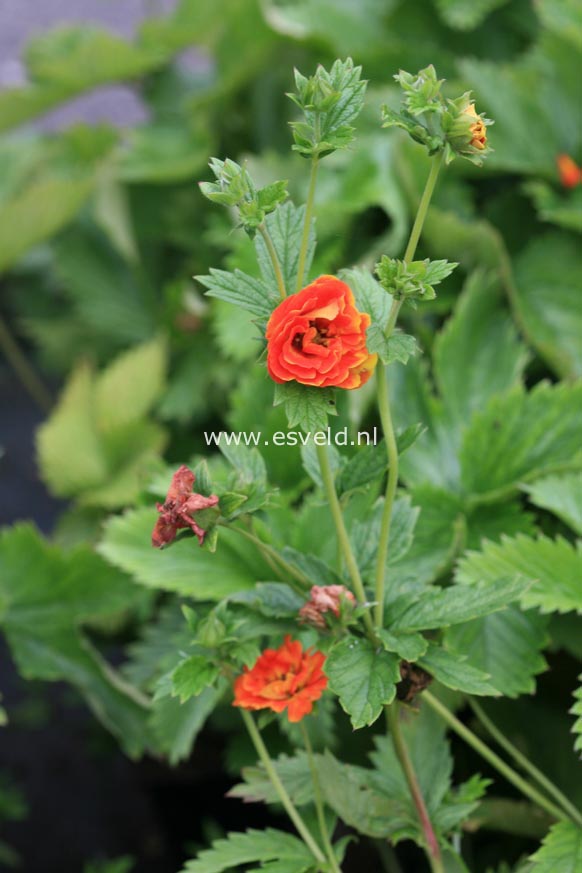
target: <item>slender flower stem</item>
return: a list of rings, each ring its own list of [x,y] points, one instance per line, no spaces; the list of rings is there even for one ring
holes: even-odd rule
[[[376,376],[377,384],[377,398],[381,423],[385,439],[388,459],[388,477],[382,514],[377,556],[375,584],[375,623],[377,628],[382,628],[384,621],[385,583],[391,522],[394,499],[398,480],[398,450],[391,415],[388,391],[387,368],[382,365],[377,370]]]
[[[422,695],[427,704],[440,715],[443,719],[459,736],[520,791],[534,802],[547,811],[550,815],[559,820],[568,820],[566,814],[525,780],[457,718],[446,706],[429,692],[425,690]]]
[[[503,733],[495,724],[477,701],[469,697],[468,701],[476,716],[498,744],[510,754],[521,767],[527,772],[545,789],[547,793],[554,797],[573,821],[582,826],[582,814],[554,783],[539,770]]]
[[[303,721],[300,721],[300,727],[307,755],[312,778],[314,793],[314,797],[318,822],[322,839],[328,859],[330,863],[333,873],[341,873],[341,869],[339,866],[334,853],[325,818],[324,804],[322,798],[321,789],[312,747],[307,730]]]
[[[329,460],[328,450],[325,445],[317,445],[316,450],[325,491],[334,523],[339,544],[351,579],[355,595],[361,604],[365,603],[367,599],[360,573],[352,548],[345,525],[341,508],[335,487],[334,479]],[[369,612],[364,612],[364,619],[367,629],[371,635],[375,634]]]
[[[375,623],[378,628],[383,626],[386,578],[386,566],[388,554],[391,519],[398,478],[398,452],[390,408],[386,367],[381,363],[376,372],[377,399],[381,423],[386,443],[388,459],[388,471],[384,505],[382,514],[377,556],[375,580]],[[405,263],[411,261],[414,257],[442,163],[442,156],[438,155],[433,160],[421,199],[404,256]],[[403,300],[393,299],[384,335],[389,338],[393,332]]]
[[[445,873],[439,845],[435,834],[415,771],[400,727],[398,705],[394,704],[385,707],[387,719],[395,750],[401,765],[413,799],[425,839],[427,854],[433,873]]]
[[[295,567],[284,559],[273,547],[259,539],[258,537],[240,527],[231,526],[230,529],[236,532],[254,544],[259,550],[267,562],[272,566],[273,562],[279,565],[282,571],[289,577],[288,581],[299,593],[304,594],[306,588],[310,588],[312,584],[308,577]],[[291,580],[298,582],[301,588],[294,584]]]
[[[52,405],[52,400],[48,391],[33,368],[3,319],[0,316],[0,348],[28,393],[38,406],[45,413],[49,411]]]
[[[279,259],[270,234],[268,230],[264,224],[260,224],[258,228],[259,232],[263,238],[272,263],[280,295],[283,300],[287,296],[284,279]]]
[[[418,208],[404,256],[405,263],[412,261],[417,247],[433,193],[443,160],[443,155],[442,153],[435,156],[432,160],[432,164]]]
[[[315,155],[312,160],[308,193],[306,202],[304,224],[298,263],[297,280],[296,289],[298,292],[302,288],[310,234],[313,210],[319,160]]]
[[[275,789],[284,808],[304,842],[320,865],[326,865],[326,858],[308,829],[292,801],[280,778],[270,757],[269,753],[252,716],[250,712],[240,709],[241,714],[258,755]]]

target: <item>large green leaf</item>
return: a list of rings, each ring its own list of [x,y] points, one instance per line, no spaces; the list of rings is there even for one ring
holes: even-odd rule
[[[546,669],[547,665],[541,653],[547,641],[546,633],[547,619],[534,611],[523,612],[513,605],[504,610],[467,623],[448,628],[445,633],[445,643],[450,650],[467,657],[467,663],[489,674],[492,685],[507,697],[514,697],[526,693],[532,693],[535,689],[534,676]]]
[[[155,311],[151,302],[151,293],[143,278],[136,275],[125,260],[108,245],[102,234],[90,225],[82,228],[76,226],[60,236],[53,245],[55,270],[57,278],[76,316],[84,328],[103,343],[107,343],[106,348],[121,347],[150,339],[156,331]]]
[[[580,278],[582,271],[582,256],[579,240],[568,234],[555,232],[534,238],[519,255],[515,263],[515,305],[528,339],[558,375],[575,377],[582,375],[582,309],[579,298]],[[560,269],[556,272],[554,264],[560,264]]]
[[[201,694],[183,703],[174,698],[166,696],[155,699],[150,719],[150,726],[160,749],[168,758],[170,764],[174,765],[189,757],[196,739],[210,714],[218,703],[224,691],[223,687],[204,689]]]
[[[455,790],[451,786],[453,760],[445,735],[445,726],[433,712],[426,707],[421,707],[420,712],[408,719],[404,711],[400,710],[401,728],[428,812],[437,834],[445,836],[474,810],[478,799],[482,795],[487,783],[477,777]],[[370,755],[374,768],[369,774],[368,785],[396,804],[389,831],[394,841],[408,837],[422,842],[417,815],[401,765],[391,735],[379,735],[375,737],[376,750]]]
[[[145,418],[164,385],[166,354],[165,345],[156,340],[127,352],[115,360],[98,377],[87,364],[81,363],[73,372],[54,411],[37,433],[38,460],[43,477],[55,495],[67,497],[75,497],[86,504],[117,508],[131,502],[140,491],[142,473],[165,443],[165,434],[159,427]]]
[[[389,797],[377,788],[370,784],[370,770],[363,767],[342,763],[327,750],[325,754],[317,757],[317,771],[326,803],[347,825],[356,829],[359,833],[375,838],[388,838],[397,832],[402,820],[407,818],[408,806],[405,793],[396,797]]]
[[[268,318],[280,299],[269,290],[269,288],[265,283],[258,279],[248,275],[237,269],[233,272],[229,272],[212,268],[208,276],[197,276],[196,279],[207,289],[206,294],[236,305],[260,317]],[[273,284],[272,289],[277,287]]]
[[[577,873],[582,867],[582,828],[569,821],[562,821],[553,825],[543,842],[542,847],[529,859],[535,863],[531,873]]]
[[[266,217],[265,223],[277,255],[288,294],[293,293],[296,289],[297,274],[305,214],[305,207],[296,207],[292,202],[287,202]],[[277,289],[277,281],[272,261],[265,242],[261,235],[257,235],[255,239],[255,246],[263,279],[269,288]],[[304,285],[307,279],[315,248],[315,228],[312,220],[310,231],[305,263]]]
[[[101,554],[114,565],[131,574],[140,584],[161,590],[174,591],[202,600],[219,600],[228,595],[253,586],[257,580],[269,578],[272,573],[260,560],[251,546],[233,531],[221,530],[217,551],[213,553],[190,538],[178,540],[165,550],[154,549],[151,544],[151,535],[157,516],[155,508],[141,508],[110,519],[106,524],[104,537],[98,548]]]
[[[488,674],[471,666],[463,656],[451,652],[435,644],[430,644],[428,649],[418,660],[419,664],[440,682],[450,688],[471,694],[499,696],[499,692],[489,681]]]
[[[485,542],[481,552],[469,552],[459,563],[456,574],[457,579],[462,583],[471,584],[481,580],[494,581],[500,577],[516,574],[532,583],[521,597],[524,608],[538,607],[542,613],[575,611],[582,615],[582,541],[576,547],[561,537],[554,540],[541,536],[536,539],[521,534],[514,538],[504,537],[500,543]]]
[[[0,270],[4,269],[19,259],[28,249],[52,236],[70,221],[89,197],[95,185],[95,179],[92,173],[80,178],[50,177],[33,182],[22,192],[0,206]]]
[[[491,397],[519,384],[528,355],[526,349],[518,340],[516,330],[501,303],[502,297],[499,281],[494,275],[477,271],[470,276],[452,315],[435,341],[434,352],[435,378],[445,404],[456,424],[460,426],[469,421],[472,414],[483,407]]]
[[[87,621],[113,614],[132,605],[136,592],[127,577],[110,567],[85,546],[64,553],[48,545],[31,525],[20,525],[4,531],[0,539],[0,621],[18,668],[26,679],[67,680],[80,691],[103,724],[116,735],[129,754],[137,755],[150,743],[146,723],[147,710],[134,693],[79,632],[78,626]]]
[[[243,864],[260,863],[258,869],[274,869],[270,862],[288,862],[288,866],[277,868],[282,871],[292,870],[296,873],[303,873],[313,866],[313,857],[310,851],[302,841],[288,833],[270,828],[263,830],[249,830],[244,833],[231,833],[224,839],[215,840],[210,849],[203,850],[195,860],[189,861],[183,869],[182,873],[218,873],[235,868],[239,869]]]
[[[132,349],[112,362],[97,380],[95,395],[95,414],[98,428],[103,432],[109,432],[133,422],[141,420],[151,409],[158,398],[165,383],[167,359],[165,344],[157,339]]]
[[[518,388],[491,400],[484,410],[475,414],[465,434],[461,450],[462,481],[468,493],[483,495],[499,492],[510,493],[520,482],[531,482],[543,475],[562,469],[576,469],[582,466],[578,411],[582,403],[582,381],[574,384],[553,385],[541,383],[528,393]]]
[[[392,702],[396,693],[396,684],[400,679],[399,660],[396,655],[376,648],[370,641],[358,637],[349,636],[333,647],[326,660],[325,672],[329,680],[329,688],[338,695],[342,707],[348,714],[355,729],[370,725],[379,717],[385,704]]]
[[[537,506],[550,511],[558,517],[567,525],[582,537],[582,473],[573,473],[561,476],[551,476],[539,480],[525,489],[531,502]]]
[[[406,596],[401,598],[401,605],[394,604],[392,614],[389,618],[390,630],[411,631],[436,629],[462,623],[506,608],[510,603],[520,597],[528,587],[528,582],[516,576],[503,578],[499,574],[493,579],[480,580],[471,585],[453,585],[447,588],[432,587],[423,592],[418,599],[410,604],[410,598]]]

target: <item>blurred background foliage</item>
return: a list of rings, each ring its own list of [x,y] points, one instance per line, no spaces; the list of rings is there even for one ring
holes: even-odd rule
[[[432,62],[452,93],[473,88],[478,107],[497,122],[490,132],[494,151],[483,170],[457,160],[440,181],[421,242],[420,255],[452,258],[462,265],[438,299],[407,315],[409,326],[429,354],[438,328],[452,309],[465,278],[478,267],[528,347],[526,379],[572,380],[582,375],[582,308],[578,302],[582,269],[582,184],[567,190],[560,182],[555,159],[563,153],[582,163],[581,85],[582,15],[575,0],[219,0],[179,0],[167,15],[143,19],[131,41],[93,24],[65,24],[33,38],[25,51],[26,83],[0,91],[0,349],[48,416],[37,438],[39,470],[50,493],[72,503],[56,522],[55,539],[65,550],[58,554],[22,532],[22,552],[36,555],[49,580],[61,580],[66,601],[69,548],[76,546],[75,567],[93,566],[100,607],[107,618],[129,606],[115,600],[113,572],[83,545],[96,539],[105,514],[132,504],[142,493],[146,476],[165,474],[160,453],[172,464],[206,451],[202,430],[261,428],[267,434],[285,427],[283,410],[272,408],[272,389],[263,367],[250,367],[259,352],[253,324],[240,310],[205,296],[193,277],[221,265],[255,273],[252,245],[197,189],[211,155],[245,161],[258,184],[288,178],[291,196],[300,201],[307,189],[306,164],[290,151],[292,67],[308,71],[350,54],[371,82],[354,149],[325,159],[316,200],[318,244],[314,274],[357,265],[371,267],[380,253],[401,255],[427,170],[425,153],[399,133],[380,130],[380,105],[399,99],[392,77],[399,67],[414,71]],[[131,126],[108,123],[44,124],[52,111],[97,88],[120,83],[135,92],[145,119]],[[99,660],[77,626],[89,618],[92,630],[101,633],[100,615],[80,616],[74,602],[62,611],[62,640],[75,666],[77,687],[116,718],[121,692],[105,688]],[[306,478],[299,452],[264,449],[270,482],[295,489]],[[148,660],[165,653],[164,626],[176,635],[181,619],[171,608],[153,629],[138,682],[148,687]],[[157,725],[158,739],[173,761],[188,756],[197,725],[185,743],[171,723]],[[542,720],[528,713],[529,702],[496,710],[515,729],[524,717],[547,757]],[[64,666],[26,652],[20,669],[39,678],[56,678]],[[579,629],[566,618],[555,629],[554,644],[579,653]],[[17,818],[24,814],[20,797],[0,783],[0,815]],[[131,589],[132,619],[137,625],[151,607],[150,591]],[[365,416],[369,394],[364,390],[343,401],[353,422]],[[123,713],[126,749],[143,741],[135,712]],[[249,755],[233,744],[227,755],[233,774]],[[87,870],[127,871],[132,863],[123,857],[110,866],[88,866]],[[48,614],[35,626],[36,646],[42,646],[45,625],[55,631]],[[241,567],[246,557],[223,548],[221,561]],[[554,763],[566,783],[574,778],[557,754]],[[569,721],[547,701],[545,718]],[[307,505],[304,531],[317,529]]]

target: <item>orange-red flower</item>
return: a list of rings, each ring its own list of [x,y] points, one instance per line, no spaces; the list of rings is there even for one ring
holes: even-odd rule
[[[572,188],[582,183],[582,170],[568,154],[559,154],[556,159],[560,180],[563,186],[567,188]]]
[[[322,670],[326,655],[318,651],[303,650],[301,643],[286,636],[283,644],[277,649],[265,649],[251,669],[245,668],[244,673],[237,678],[234,685],[235,700],[232,705],[251,710],[271,709],[278,714],[287,709],[289,722],[297,722],[312,711],[314,701],[320,698],[327,685],[327,678]]]
[[[472,137],[469,144],[480,151],[486,149],[487,139],[486,127],[480,115],[477,114],[474,103],[472,103],[466,108],[465,113],[475,118],[475,121],[471,124],[469,129]]]
[[[299,620],[319,628],[326,628],[324,614],[330,612],[339,619],[343,604],[354,606],[356,601],[353,594],[344,585],[330,585],[328,586],[312,586],[310,593],[310,599],[299,611]]]
[[[196,512],[214,506],[219,503],[219,498],[213,494],[208,497],[191,492],[195,481],[195,475],[187,466],[182,465],[174,475],[164,504],[157,503],[156,506],[160,515],[152,533],[152,545],[157,548],[161,548],[174,540],[178,530],[189,527],[198,537],[199,545],[203,544],[206,532],[197,523],[191,515]]]
[[[357,310],[352,292],[345,283],[330,275],[324,275],[297,293],[285,298],[273,312],[268,322],[266,334],[268,345],[267,365],[270,376],[277,384],[294,380],[302,384],[323,387],[358,388],[368,380],[376,364],[377,355],[369,353],[366,346],[366,330],[370,323],[370,316]]]

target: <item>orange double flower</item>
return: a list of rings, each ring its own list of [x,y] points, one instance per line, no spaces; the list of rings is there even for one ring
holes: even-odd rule
[[[234,706],[252,710],[270,709],[278,714],[287,709],[289,722],[298,722],[312,711],[313,703],[320,698],[327,685],[328,680],[322,670],[326,655],[318,651],[303,650],[301,643],[286,636],[283,644],[277,649],[265,649],[251,669],[245,668],[244,673],[237,678],[234,685]]]
[[[352,290],[342,281],[331,275],[324,275],[297,293],[285,298],[273,312],[267,326],[266,336],[268,345],[267,366],[271,378],[279,384],[292,381],[319,387],[358,388],[368,380],[377,362],[377,355],[369,353],[366,346],[366,330],[370,323],[370,316],[357,310]]]

